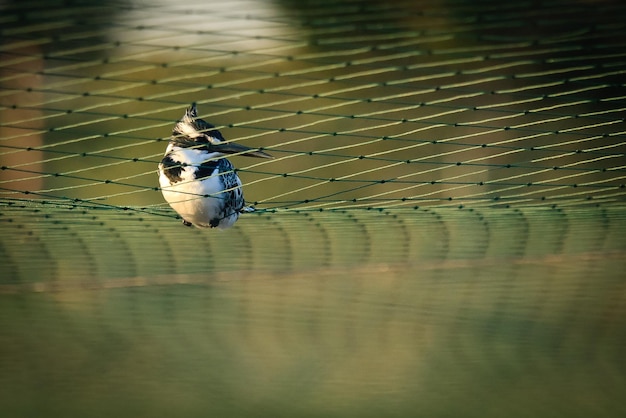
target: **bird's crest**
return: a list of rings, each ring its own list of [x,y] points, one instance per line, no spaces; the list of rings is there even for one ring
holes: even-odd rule
[[[225,140],[224,139],[220,132],[214,128],[214,126],[201,119],[198,118],[196,104],[194,103],[189,107],[187,108],[184,115],[177,123],[173,131],[173,140],[181,145],[187,144],[186,138],[202,143],[218,143]]]
[[[184,116],[183,119],[184,120],[189,123],[193,123],[193,122],[197,117],[197,110],[196,103],[194,102],[187,108]]]

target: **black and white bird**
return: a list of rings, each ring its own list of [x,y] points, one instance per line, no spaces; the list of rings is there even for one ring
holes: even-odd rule
[[[197,117],[197,108],[194,104],[187,109],[183,118],[176,123],[164,156],[158,167],[160,185],[164,198],[169,204],[183,219],[183,224],[203,228],[229,228],[235,223],[241,213],[255,210],[250,207],[246,207],[241,187],[242,183],[236,173],[233,164],[224,156],[232,154],[263,158],[272,158],[270,155],[259,150],[228,142],[214,126]]]

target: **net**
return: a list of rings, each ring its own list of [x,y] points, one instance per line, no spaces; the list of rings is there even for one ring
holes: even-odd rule
[[[119,3],[104,7],[83,3],[80,17],[73,8],[21,18],[24,6],[5,7],[9,24],[3,31],[2,88],[2,199],[43,199],[118,206],[138,206],[148,210],[168,208],[160,195],[154,173],[174,124],[191,102],[197,102],[202,116],[218,126],[227,139],[272,151],[273,161],[236,160],[248,198],[262,208],[402,207],[429,204],[567,204],[590,200],[624,201],[624,42],[614,34],[621,23],[622,5],[607,1],[597,8],[580,3],[564,12],[555,3],[530,11],[522,4],[501,9],[482,1],[468,11],[463,2],[449,4],[405,2],[391,6],[347,1],[331,20],[320,5],[282,6],[270,3],[252,5],[249,13],[237,15],[230,3],[217,3],[211,8],[155,2],[150,4]],[[583,23],[588,8],[595,18]]]
[[[616,0],[513,2],[447,0],[399,1],[147,1],[28,0],[0,2],[0,415],[5,416],[398,416],[568,416],[623,416],[625,324],[624,279],[626,239],[625,137],[626,5]],[[185,228],[161,195],[156,172],[174,125],[190,103],[197,103],[200,116],[218,127],[226,139],[271,153],[271,161],[232,156],[247,202],[257,207],[226,232]]]

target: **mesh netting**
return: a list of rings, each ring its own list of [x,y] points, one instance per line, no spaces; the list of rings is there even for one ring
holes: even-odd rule
[[[0,1],[0,416],[190,416],[431,417],[624,416],[626,315],[623,272],[626,268],[626,128],[626,5],[620,0],[550,0],[510,2],[449,0],[351,1],[149,1],[28,0]],[[161,195],[156,172],[174,125],[193,101],[201,117],[216,125],[227,139],[271,153],[271,161],[233,156],[246,198],[257,208],[226,232],[183,227]]]
[[[277,158],[261,162],[236,157],[247,197],[261,208],[393,207],[432,204],[569,204],[576,201],[624,201],[624,74],[626,63],[624,39],[615,35],[622,29],[623,5],[609,1],[596,8],[582,2],[566,9],[557,3],[529,9],[526,3],[504,6],[483,2],[470,8],[462,3],[407,2],[388,5],[347,1],[330,13],[323,4],[244,4],[245,14],[233,3],[216,3],[209,7],[154,2],[150,4],[121,3],[105,7],[82,4],[79,16],[74,8],[28,14],[23,5],[6,7],[2,49],[2,124],[1,149],[3,199],[47,199],[112,206],[139,206],[148,211],[166,208],[154,173],[174,124],[189,103],[197,102],[202,116],[219,127],[227,139],[268,150]]]
[[[478,210],[453,208],[269,213],[244,216],[234,228],[223,233],[183,227],[169,218],[108,210],[14,205],[4,210],[0,294],[0,408],[9,416],[137,416],[137,411],[148,416],[297,416],[414,416],[416,412],[438,417],[617,416],[623,415],[625,325],[624,280],[626,237],[626,212],[621,208],[518,209]]]

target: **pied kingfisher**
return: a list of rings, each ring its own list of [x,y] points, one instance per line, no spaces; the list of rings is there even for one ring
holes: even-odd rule
[[[194,103],[186,111],[182,119],[176,123],[164,156],[158,167],[160,185],[164,198],[175,211],[182,217],[184,225],[205,228],[227,228],[232,226],[242,212],[252,211],[254,208],[246,207],[241,188],[242,184],[232,163],[225,158],[225,154],[236,154],[254,157],[271,158],[270,154],[230,142],[226,142],[221,133],[212,125],[197,117],[197,110]]]

